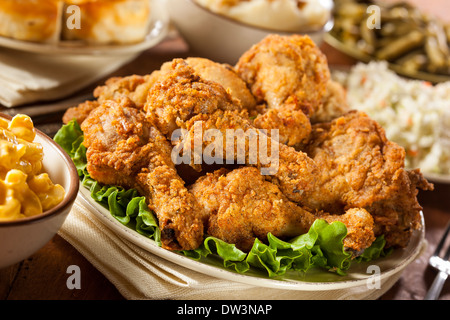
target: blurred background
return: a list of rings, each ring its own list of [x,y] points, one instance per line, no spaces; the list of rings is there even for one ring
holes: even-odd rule
[[[94,89],[112,77],[150,74],[165,62],[180,57],[199,56],[233,66],[244,52],[269,34],[277,33],[283,35],[300,34],[310,36],[327,57],[332,77],[345,88],[347,101],[351,107],[365,111],[382,125],[388,137],[405,148],[407,168],[419,167],[437,187],[436,191],[422,199],[427,211],[427,238],[430,244],[436,244],[450,213],[447,201],[450,179],[450,0],[245,0],[0,0],[0,112],[12,116],[19,113],[30,114],[37,128],[52,137],[62,124],[62,116],[67,109],[93,97]],[[32,298],[42,296],[46,283],[33,283],[33,288],[16,276],[20,274],[36,279],[42,277],[57,287],[65,288],[65,274],[56,272],[71,263],[83,266],[90,273],[86,277],[91,283],[89,292],[77,293],[83,297],[121,298],[113,286],[71,246],[58,237],[24,263],[31,271],[18,264],[0,273],[0,283],[10,283],[15,278],[15,295],[10,286],[0,287],[0,297]],[[426,259],[421,258],[395,287],[385,295],[385,299],[404,299],[423,297],[435,274],[426,267]],[[49,297],[77,298],[74,293],[60,290]],[[443,298],[450,298],[450,290],[448,284],[443,291]],[[415,280],[425,274],[425,279],[414,288]]]

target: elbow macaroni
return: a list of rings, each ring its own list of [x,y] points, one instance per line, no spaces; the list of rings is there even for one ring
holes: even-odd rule
[[[0,221],[13,220],[40,214],[47,210],[51,209],[62,201],[65,195],[65,191],[63,187],[57,184],[53,184],[47,173],[42,172],[43,168],[42,162],[44,154],[42,146],[38,142],[33,142],[36,134],[31,118],[25,115],[18,114],[10,121],[0,118]]]

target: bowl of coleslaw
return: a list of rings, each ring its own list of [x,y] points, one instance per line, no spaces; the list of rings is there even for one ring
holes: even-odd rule
[[[66,219],[77,196],[79,183],[78,173],[72,161],[65,151],[49,137],[35,128],[30,118],[25,115],[17,115],[13,118],[0,114],[0,240],[0,268],[10,266],[27,258],[44,246],[58,231]]]
[[[269,34],[279,34],[283,35],[298,34],[308,35],[316,44],[320,44],[325,33],[332,29],[333,23],[331,11],[333,6],[333,0],[307,0],[303,1],[291,0],[280,0],[276,1],[264,0],[236,1],[213,0],[167,0],[167,9],[172,22],[189,46],[190,50],[193,54],[219,62],[231,64],[235,64],[242,53]]]

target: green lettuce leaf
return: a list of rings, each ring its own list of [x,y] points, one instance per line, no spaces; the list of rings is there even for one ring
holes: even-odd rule
[[[316,267],[320,267],[343,275],[350,265],[351,254],[345,251],[343,243],[343,234],[344,238],[347,232],[344,224],[337,221],[330,224],[324,220],[318,219],[313,224],[308,232],[295,238],[288,242],[283,241],[269,233],[268,236],[268,244],[264,244],[260,240],[256,239],[252,248],[247,257],[247,261],[250,265],[260,269],[265,269],[270,277],[283,275],[288,270],[294,270],[302,272],[306,272],[310,269]]]
[[[149,210],[145,197],[139,195],[136,189],[129,189],[127,190],[121,187],[113,186],[105,186],[101,185],[96,181],[89,177],[84,177],[82,185],[89,188],[91,197],[93,199],[98,203],[108,209],[112,216],[124,225],[131,227],[139,233],[154,240],[159,245],[161,245],[160,238],[160,231],[157,220],[152,211]]]
[[[69,155],[72,159],[82,180],[82,186],[89,189],[91,198],[104,207],[109,210],[112,216],[124,225],[131,227],[141,234],[154,240],[160,246],[160,231],[157,220],[152,212],[149,209],[145,197],[139,195],[136,189],[125,190],[124,188],[116,186],[108,186],[102,185],[90,177],[86,169],[87,162],[86,153],[86,149],[83,144],[84,136],[79,124],[74,120],[62,126],[60,130],[55,134],[54,139]]]
[[[359,256],[354,259],[358,262],[366,262],[374,260],[385,257],[391,254],[394,248],[384,249],[386,242],[384,238],[384,235],[380,235],[382,236],[377,237],[375,241],[373,242],[369,248],[365,249],[363,253]]]
[[[234,244],[230,244],[211,236],[206,237],[201,246],[194,250],[179,252],[193,259],[199,260],[210,255],[215,255],[222,259],[224,267],[232,269],[239,273],[245,273],[252,267],[266,272],[269,277],[281,276],[289,270],[301,272],[306,272],[312,268],[321,268],[341,275],[345,274],[353,262],[356,263],[370,261],[387,255],[391,252],[384,249],[385,241],[383,236],[377,238],[370,248],[366,249],[360,256],[352,260],[351,253],[345,251],[343,240],[347,234],[347,229],[343,223],[337,221],[330,223],[318,218],[313,224],[307,233],[298,236],[288,241],[284,241],[269,233],[265,242],[256,238],[250,252],[246,253],[238,249]],[[108,209],[112,216],[121,223],[154,240],[157,244],[161,245],[158,222],[153,212],[149,209],[145,198],[134,189],[127,190],[121,187],[102,185],[90,177],[86,169],[86,149],[83,144],[83,133],[76,121],[72,121],[62,127],[53,139],[69,154],[76,166],[83,186],[89,190],[91,198],[101,205]]]
[[[80,177],[84,175],[87,162],[86,155],[86,149],[83,144],[84,136],[80,126],[74,119],[66,125],[62,126],[54,136],[54,141],[58,143],[68,154],[72,159],[74,163]]]

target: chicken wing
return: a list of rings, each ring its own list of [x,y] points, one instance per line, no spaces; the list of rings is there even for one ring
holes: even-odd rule
[[[179,177],[171,159],[171,147],[165,137],[145,119],[145,115],[139,110],[124,103],[120,104],[111,100],[107,100],[92,112],[81,125],[85,137],[84,144],[87,149],[87,169],[92,178],[101,183],[109,185],[116,185],[128,188],[135,188],[148,199],[150,209],[154,211],[158,219],[161,235],[162,246],[167,249],[174,250],[184,249],[188,250],[197,248],[203,240],[203,226],[201,218],[202,209],[184,185],[184,181]]]
[[[332,215],[321,213],[315,215],[303,209],[296,204],[288,200],[276,185],[265,180],[258,170],[253,167],[244,167],[230,171],[223,168],[207,175],[202,177],[189,188],[205,211],[204,222],[207,227],[207,233],[225,241],[234,244],[243,251],[250,251],[256,237],[265,243],[268,232],[282,239],[288,239],[307,232],[315,220],[320,217],[329,222],[340,221],[347,225],[348,234],[344,241],[344,246],[349,250],[357,254],[369,247],[375,239],[373,231],[373,220],[370,214],[364,209],[352,209],[344,215]]]

